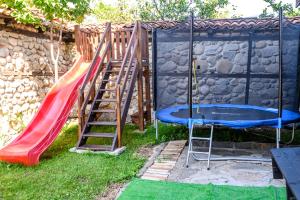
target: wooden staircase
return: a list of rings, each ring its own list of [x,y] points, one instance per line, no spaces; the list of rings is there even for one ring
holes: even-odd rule
[[[141,25],[137,22],[132,30],[130,39],[127,44],[125,53],[122,60],[114,58],[113,53],[115,45],[111,37],[111,26],[108,24],[102,36],[94,59],[89,72],[83,85],[80,89],[79,108],[79,139],[77,145],[77,149],[81,149],[97,151],[113,151],[117,146],[120,147],[121,143],[122,132],[124,127],[135,85],[138,78],[142,78],[143,71],[141,51],[141,43],[140,39]],[[106,142],[102,144],[97,144],[97,137]],[[98,70],[92,80],[90,76],[92,74],[93,70]],[[97,57],[102,58],[100,62],[96,62]],[[104,129],[110,131],[99,131],[99,129],[103,130]],[[86,86],[90,80],[89,88]],[[87,105],[91,102],[90,106]]]

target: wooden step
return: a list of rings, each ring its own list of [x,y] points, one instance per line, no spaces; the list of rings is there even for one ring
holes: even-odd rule
[[[111,149],[112,147],[108,145],[101,145],[89,144],[85,144],[76,148],[78,149],[87,150],[102,151],[111,151]]]
[[[106,72],[111,73],[119,73],[121,71],[117,70],[106,70]]]
[[[106,98],[102,99],[97,99],[94,101],[99,102],[114,102],[118,101],[115,99],[111,99]]]
[[[103,79],[103,82],[110,82],[114,83],[118,81],[115,79]]]
[[[102,137],[109,138],[114,138],[115,134],[116,133],[105,133],[93,132],[89,132],[87,133],[86,133],[82,136],[85,137],[89,137],[104,138]]]
[[[104,98],[106,99],[97,99],[94,101],[99,102],[117,102],[117,100],[115,99],[110,99]],[[124,100],[126,99],[122,99],[122,102],[126,101]]]
[[[92,122],[88,122],[88,125],[105,125],[107,126],[112,125],[110,126],[115,126],[118,124],[116,122],[112,121],[94,121]]]
[[[114,60],[112,61],[111,62],[111,66],[113,67],[117,67],[117,68],[121,67],[122,63],[122,60]]]
[[[113,113],[117,111],[114,109],[99,109],[97,110],[92,110],[92,112],[97,113]]]
[[[115,89],[99,89],[99,91],[104,91],[113,92],[117,90]]]
[[[106,72],[113,73],[119,73],[120,72],[119,68],[118,70],[106,70]],[[123,73],[125,74],[127,71],[128,70],[124,70]],[[134,71],[130,70],[129,73],[130,71],[129,75],[130,74]]]

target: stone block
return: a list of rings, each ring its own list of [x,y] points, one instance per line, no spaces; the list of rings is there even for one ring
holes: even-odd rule
[[[239,45],[238,44],[234,44],[231,43],[224,45],[223,51],[227,52],[230,51],[238,51],[239,49]]]
[[[6,58],[0,58],[0,68],[2,65],[2,67],[6,65],[7,63]]]
[[[277,64],[268,64],[270,65],[266,65],[265,68],[266,72],[271,73],[278,73],[279,71],[279,65]]]
[[[201,94],[206,96],[209,92],[210,90],[210,88],[206,85],[200,87],[200,92]]]
[[[233,63],[226,59],[222,59],[218,61],[216,65],[216,69],[218,73],[225,74],[226,74],[230,73],[233,67]]]
[[[247,65],[248,58],[247,54],[238,53],[235,57],[234,62],[236,63],[234,64],[243,65]]]
[[[206,54],[204,55],[211,56],[211,55],[215,55],[219,52],[218,51],[219,46],[217,45],[209,45],[211,46],[206,46],[205,49],[204,53]]]
[[[216,84],[215,83],[216,81],[214,79],[210,78],[208,78],[206,82],[208,86],[212,86]]]
[[[223,51],[223,58],[225,58],[232,61],[236,55],[236,52],[232,51]]]
[[[255,44],[255,48],[260,49],[265,48],[267,44],[265,41],[257,41]]]
[[[208,62],[205,60],[201,60],[197,59],[195,62],[196,66],[196,69],[199,70],[199,68],[201,73],[206,73],[207,71],[208,66]]]
[[[17,46],[18,42],[19,41],[15,38],[11,38],[11,36],[8,40],[9,44],[13,46]]]
[[[0,57],[5,58],[8,56],[9,56],[9,49],[4,47],[2,48],[0,48]]]
[[[262,56],[262,57],[267,58],[268,58],[274,55],[278,55],[278,48],[276,47],[270,46],[268,46],[266,47],[261,50]]]
[[[175,63],[172,61],[168,61],[162,65],[159,71],[162,72],[171,72],[175,70],[177,66],[176,63]]]
[[[246,69],[246,68],[245,64],[244,66],[237,65],[234,65],[232,70],[231,73],[242,74],[240,73],[245,73]]]
[[[194,48],[194,54],[199,55],[203,54],[204,50],[204,46],[200,44],[197,44]]]

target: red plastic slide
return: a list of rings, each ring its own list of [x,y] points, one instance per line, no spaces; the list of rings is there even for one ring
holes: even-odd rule
[[[73,106],[76,101],[78,95],[77,92],[78,88],[83,84],[84,79],[89,67],[88,63],[83,63],[81,57],[68,72],[63,76],[59,80],[50,90],[46,96],[34,117],[24,131],[14,140],[9,144],[0,150],[0,160],[12,163],[20,163],[29,166],[38,164],[40,155],[51,145],[61,130],[67,120]],[[97,67],[100,61],[99,57],[97,60]],[[91,78],[92,78],[96,70],[93,70]]]

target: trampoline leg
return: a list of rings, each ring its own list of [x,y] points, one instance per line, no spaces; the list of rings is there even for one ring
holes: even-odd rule
[[[189,128],[189,143],[187,156],[186,161],[186,167],[190,166],[188,165],[189,163],[190,152],[192,151],[192,143],[193,129],[193,125],[192,123],[191,128]]]
[[[155,125],[156,135],[156,140],[158,140],[158,121],[155,117],[155,122],[154,120]]]
[[[207,166],[207,170],[211,169],[210,168],[210,161],[211,155],[212,145],[213,135],[214,127],[212,124],[211,129],[209,141],[209,147],[208,158],[207,162],[208,160]]]
[[[281,129],[280,128],[276,128],[276,148],[279,148],[280,147],[281,133]]]

